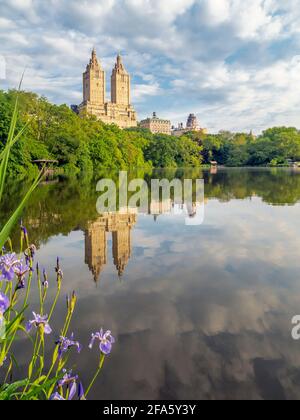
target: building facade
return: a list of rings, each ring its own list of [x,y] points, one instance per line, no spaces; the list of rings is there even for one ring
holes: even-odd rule
[[[164,134],[171,135],[171,121],[167,120],[164,120],[157,117],[156,113],[153,113],[153,117],[151,118],[146,119],[140,122],[140,127],[143,128],[150,130],[153,134]]]
[[[185,128],[183,123],[180,123],[177,128],[173,127],[172,131],[172,135],[179,137],[187,133],[192,131],[197,132],[204,134],[207,134],[207,130],[203,128],[201,128],[198,122],[198,120],[195,114],[190,114],[188,117],[187,122]]]
[[[108,260],[107,243],[109,234],[112,233],[112,247],[113,259],[118,275],[122,276],[130,259],[132,246],[131,243],[131,236],[132,230],[137,221],[137,215],[129,212],[125,212],[123,213],[109,213],[101,215],[96,221],[89,223],[85,233],[85,261],[93,275],[94,281],[97,283],[100,279],[101,273],[107,264]]]
[[[197,131],[199,128],[199,126],[197,118],[195,114],[190,114],[188,118],[186,128],[192,131]]]
[[[107,124],[115,124],[121,128],[137,127],[137,117],[134,108],[131,104],[131,79],[123,64],[121,56],[119,54],[111,76],[111,102],[106,102],[106,75],[97,57],[95,49],[94,49],[89,63],[83,75],[83,103],[79,106],[78,111],[81,116],[88,115],[94,116],[99,120]]]

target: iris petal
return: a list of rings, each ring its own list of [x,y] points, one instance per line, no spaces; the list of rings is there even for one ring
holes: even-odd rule
[[[74,381],[71,386],[69,397],[68,399],[71,400],[73,399],[75,395],[77,390],[77,386],[75,381]]]
[[[103,341],[101,342],[100,343],[100,349],[103,354],[107,355],[111,353],[112,348],[112,344],[108,341]]]
[[[31,322],[27,322],[26,325],[26,331],[29,333],[31,331],[32,327],[32,323]]]
[[[52,333],[52,330],[49,324],[46,323],[44,329],[45,334],[48,335]]]

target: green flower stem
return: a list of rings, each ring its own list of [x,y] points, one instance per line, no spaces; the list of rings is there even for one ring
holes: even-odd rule
[[[101,353],[100,358],[99,365],[94,377],[93,378],[85,394],[86,399],[96,381],[103,367],[103,366],[105,359],[105,355]]]
[[[63,338],[64,337],[66,336],[70,326],[71,321],[73,316],[73,312],[71,312],[68,316],[66,321],[67,321],[65,326],[64,327],[62,334]]]
[[[16,336],[18,330],[16,328],[16,330],[13,335],[11,340],[10,341],[9,345],[7,347],[5,357],[7,357],[7,355],[8,355]]]
[[[20,254],[24,253],[23,252],[23,236],[24,236],[23,232],[21,232],[20,245]]]
[[[31,367],[31,372],[28,371],[28,378],[27,382],[20,399],[22,400],[28,388],[32,375],[33,369],[33,365],[36,354],[38,340],[38,336],[39,336],[38,332],[36,332],[35,342],[34,344],[33,355],[31,360],[29,364],[29,367]]]
[[[61,289],[61,285],[59,283],[58,286],[55,298],[50,311],[48,319],[48,321],[49,323],[51,319],[55,308],[57,304],[58,299],[60,294]]]
[[[54,369],[55,365],[57,361],[57,359],[55,359],[53,363],[52,361],[52,364],[44,381],[42,382],[45,383],[49,380],[50,376]]]
[[[4,382],[5,383],[7,383],[8,377],[12,369],[13,364],[12,359],[10,359],[10,363],[5,377]]]
[[[34,349],[33,356],[31,362],[29,366],[31,365],[31,372],[29,372],[28,376],[28,380],[22,395],[21,398],[22,399],[27,390],[31,380],[33,376],[34,371],[37,359],[39,355],[42,346],[44,353],[44,332],[40,330],[38,330],[36,336]],[[40,338],[39,343],[38,342],[38,338]]]
[[[51,374],[52,373],[56,363],[58,359],[58,347],[55,347],[55,348],[52,359],[52,364],[44,382],[45,383],[48,381]],[[65,336],[67,332],[73,315],[73,311],[69,311],[65,320],[65,322],[62,330],[61,333],[62,336]],[[56,371],[56,375],[57,377],[61,369],[60,362],[59,363]],[[53,387],[52,387],[49,392],[49,398],[52,392],[53,388]]]
[[[15,289],[12,295],[11,300],[10,308],[13,308],[17,302],[15,302],[17,294],[17,284],[15,288]]]
[[[6,296],[9,292],[10,306],[10,307],[8,311],[8,318],[7,320],[9,324],[10,320],[10,316],[12,304],[12,291],[13,285],[12,287],[12,282],[9,282],[9,283],[6,288],[5,294]]]
[[[5,294],[7,295],[10,291],[10,290],[12,287],[12,282],[7,282],[5,289]]]
[[[38,287],[39,291],[40,307],[40,314],[43,315],[43,305],[42,290],[40,277],[40,273],[38,276]]]
[[[67,316],[65,322],[64,326],[61,333],[61,336],[65,337],[67,333],[73,314],[73,311],[70,311]],[[52,365],[47,375],[47,377],[44,383],[48,380],[54,368],[57,361],[58,353],[58,347],[56,347],[53,354],[53,358]],[[61,363],[62,362],[61,360],[58,364],[58,365],[55,376],[59,376],[58,375],[62,368]],[[54,386],[50,389],[48,397],[51,395],[54,388]]]
[[[25,297],[23,305],[23,308],[24,310],[27,305],[31,288],[32,279],[33,275],[33,269],[32,271],[33,265],[33,260],[34,259],[30,258],[30,262],[29,266],[31,270],[30,271],[28,278],[28,283]]]
[[[23,305],[23,308],[24,310],[27,305],[29,297],[29,294],[31,289],[32,277],[32,273],[30,273],[28,280],[28,285],[27,289],[26,294]]]

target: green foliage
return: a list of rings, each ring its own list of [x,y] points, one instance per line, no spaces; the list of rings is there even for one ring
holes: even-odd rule
[[[278,165],[287,164],[288,159],[295,161],[300,160],[300,133],[296,128],[277,127],[279,128],[274,128],[264,131],[262,135],[256,139],[251,146],[249,151],[251,156],[250,161],[251,163],[256,162],[263,165],[271,164],[272,165]]]
[[[23,125],[31,121],[25,132],[20,134],[19,147],[12,150],[8,164],[8,174],[21,178],[36,176],[36,166],[31,162],[41,159],[52,159],[58,161],[59,168],[68,176],[79,176],[90,177],[107,169],[119,170],[124,169],[160,167],[196,167],[216,160],[220,165],[233,166],[278,166],[287,165],[289,160],[300,160],[300,132],[294,128],[278,127],[264,131],[261,136],[255,137],[250,134],[240,133],[234,134],[224,130],[215,135],[207,135],[197,132],[190,132],[179,138],[166,135],[153,135],[149,130],[138,128],[123,130],[114,125],[106,125],[92,117],[80,118],[65,105],[58,106],[50,103],[44,98],[28,92],[21,92],[19,96],[19,119],[16,125],[16,132],[20,133]],[[0,91],[0,152],[3,151],[9,131],[9,127],[17,91],[6,92]]]
[[[154,136],[147,130],[137,128],[122,130],[114,125],[106,125],[92,118],[81,118],[74,113],[65,105],[58,106],[50,103],[44,98],[28,92],[20,92],[19,98],[20,120],[16,128],[19,132],[23,124],[30,122],[30,126],[22,136],[18,147],[11,154],[9,164],[9,173],[20,178],[30,175],[35,175],[33,161],[41,159],[50,159],[58,161],[58,166],[69,176],[79,175],[90,176],[94,173],[99,173],[105,169],[116,169],[151,168],[153,163],[156,166],[199,166],[202,160],[200,152],[202,148],[188,138],[177,139],[170,136]],[[4,92],[0,90],[0,150],[3,148],[8,134],[10,121],[13,110],[13,105],[16,95],[15,91]]]
[[[5,188],[8,171],[9,160],[11,159],[12,151],[14,151],[13,147],[20,137],[20,134],[24,132],[27,127],[27,124],[20,130],[19,134],[15,135],[18,119],[19,94],[17,94],[15,98],[15,102],[12,115],[11,121],[9,125],[7,139],[6,143],[3,146],[3,150],[0,156],[0,202],[1,204],[3,192]],[[4,226],[1,226],[0,239],[0,248],[2,249],[10,234],[16,222],[28,201],[31,194],[37,187],[40,181],[41,176],[42,175],[38,174],[35,180],[29,188],[24,197],[18,205],[12,214],[5,222]]]
[[[213,159],[221,165],[241,167],[242,166],[269,166],[288,165],[288,160],[296,161],[300,160],[300,132],[294,128],[278,127],[264,131],[261,136],[256,137],[242,133],[235,134],[227,132],[221,132],[216,135],[207,135],[202,140],[204,163],[209,164]]]
[[[200,166],[202,162],[202,158],[201,153],[202,147],[198,145],[185,135],[180,138],[164,135],[154,135],[145,149],[145,155],[146,159],[152,162],[153,166],[159,168],[172,168],[188,166]]]

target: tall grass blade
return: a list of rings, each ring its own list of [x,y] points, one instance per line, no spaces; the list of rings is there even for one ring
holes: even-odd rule
[[[0,233],[0,250],[4,246],[15,224],[18,220],[33,191],[37,188],[43,175],[44,169],[42,169],[42,170],[37,177],[33,183],[25,196],[21,202],[18,207],[5,225]]]
[[[12,141],[11,144],[10,148],[12,148],[17,141],[18,141],[25,131],[31,122],[31,120],[29,120],[23,127]],[[0,154],[0,161],[2,160],[5,154],[5,150],[3,150]]]
[[[10,128],[6,145],[3,152],[3,157],[0,166],[0,203],[1,201],[5,184],[5,180],[7,172],[7,169],[9,158],[11,148],[14,137],[15,130],[17,122],[18,110],[18,96],[17,96],[10,126]]]
[[[19,85],[17,94],[13,113],[9,131],[7,142],[5,146],[4,150],[1,154],[0,173],[0,204],[1,202],[4,189],[6,176],[7,174],[7,170],[10,153],[11,148],[16,141],[20,138],[21,134],[16,136],[16,138],[14,138],[18,115],[18,111],[19,95],[23,81],[25,72],[24,70]]]

